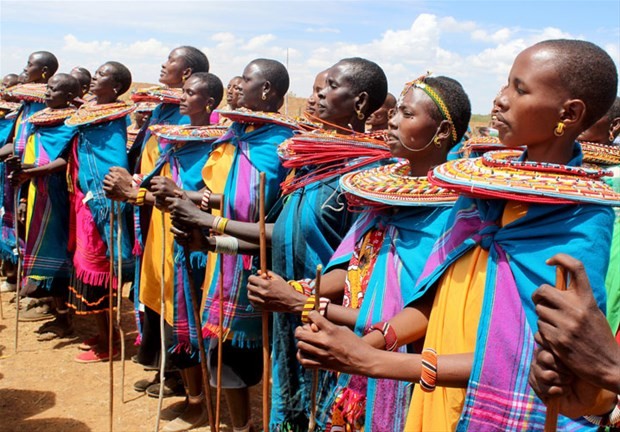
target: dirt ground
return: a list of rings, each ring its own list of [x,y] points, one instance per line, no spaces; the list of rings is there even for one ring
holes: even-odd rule
[[[108,431],[109,379],[109,363],[80,364],[73,361],[82,340],[94,335],[94,323],[90,317],[78,317],[74,319],[75,333],[69,338],[38,343],[35,331],[43,322],[19,323],[18,352],[14,351],[15,323],[15,306],[8,303],[14,293],[1,294],[4,317],[0,319],[0,432],[91,432]],[[121,388],[121,360],[114,361],[114,431],[125,432],[155,431],[158,400],[133,391],[133,383],[140,379],[153,377],[155,372],[145,372],[142,367],[129,360],[137,351],[133,343],[136,337],[136,333],[131,302],[124,300],[122,310],[122,323],[126,340],[125,387]],[[177,416],[183,406],[184,397],[164,398],[160,427]],[[261,384],[253,388],[251,394],[253,409],[252,418],[256,427],[261,425]],[[232,431],[224,399],[222,400],[222,431]],[[209,427],[194,429],[199,432],[210,431]],[[213,400],[215,405],[215,390],[213,390]]]

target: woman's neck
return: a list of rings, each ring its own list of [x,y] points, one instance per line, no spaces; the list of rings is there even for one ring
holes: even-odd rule
[[[192,115],[188,116],[190,117],[190,122],[191,126],[209,126],[210,124],[210,114],[205,111],[202,113]]]

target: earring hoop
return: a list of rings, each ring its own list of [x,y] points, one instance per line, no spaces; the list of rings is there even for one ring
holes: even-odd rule
[[[263,101],[267,99],[267,94],[268,93],[264,92],[262,94],[262,99]]]
[[[364,120],[365,116],[361,111],[357,111],[356,109],[357,118],[360,120]]]
[[[561,121],[559,121],[554,131],[554,135],[558,137],[562,136],[564,133],[565,128],[565,124]]]
[[[206,111],[209,115],[211,112],[211,107],[209,106],[206,107]]]
[[[45,79],[47,78],[46,73],[47,72],[43,72],[42,74],[42,78]]]
[[[441,148],[442,146],[441,142],[440,141],[439,137],[435,137],[433,141],[436,148]]]

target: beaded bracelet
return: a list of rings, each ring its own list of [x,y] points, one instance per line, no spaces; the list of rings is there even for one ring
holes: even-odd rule
[[[436,389],[437,373],[437,354],[435,350],[431,348],[425,348],[422,352],[422,368],[421,375],[419,383],[421,388],[424,392],[432,392]]]
[[[138,206],[143,206],[145,202],[146,192],[147,194],[147,189],[145,188],[140,188],[137,194],[135,201],[135,205]]]
[[[210,203],[211,191],[210,189],[205,187],[205,189],[203,193],[200,205],[200,209],[204,212],[209,212],[210,208]]]
[[[603,416],[593,416],[595,415],[583,416],[586,420],[598,426],[603,427],[609,426],[616,427],[620,424],[620,394],[618,397],[618,402],[614,408],[611,412]]]
[[[398,347],[398,339],[395,332],[392,327],[388,322],[379,322],[374,324],[365,331],[365,334],[368,334],[374,331],[380,331],[383,336],[385,341],[385,345],[384,349],[387,351],[395,351]]]
[[[215,253],[231,255],[237,255],[239,243],[237,237],[227,236],[215,236],[215,247],[214,251]]]
[[[303,310],[301,315],[301,319],[302,323],[306,324],[310,322],[308,316],[311,311],[315,310],[316,302],[316,296],[311,294],[304,305]],[[331,301],[327,298],[321,297],[319,300],[318,312],[323,316],[327,315],[326,314],[327,308]]]
[[[309,279],[303,279],[298,281],[298,282],[301,286],[303,290],[303,294],[307,296],[311,296],[314,292],[315,281],[316,280],[312,279],[307,278]]]
[[[212,230],[217,233],[220,234],[224,234],[225,229],[229,219],[223,217],[217,216],[216,216],[212,224]]]

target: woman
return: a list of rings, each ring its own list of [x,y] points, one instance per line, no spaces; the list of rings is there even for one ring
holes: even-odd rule
[[[252,124],[235,121],[224,136],[214,144],[202,174],[207,188],[197,198],[205,212],[193,211],[197,207],[188,200],[173,199],[170,207],[174,225],[186,230],[203,229],[206,233],[213,225],[213,217],[209,211],[219,218],[218,232],[223,233],[225,224],[255,227],[258,220],[259,171],[266,174],[265,206],[267,213],[273,208],[279,195],[279,186],[287,174],[277,156],[277,146],[292,135],[292,130],[286,126],[258,120],[277,112],[288,89],[289,77],[284,65],[274,60],[256,59],[249,63],[244,70],[239,88],[239,105],[257,114],[246,111],[241,115],[249,116]],[[229,254],[209,253],[204,289],[203,332],[211,339],[210,362],[212,377],[216,376],[215,360],[219,322],[220,277],[218,269],[222,261],[225,276],[223,282],[224,313],[223,386],[234,426],[237,430],[250,430],[250,413],[249,388],[260,381],[262,372],[261,335],[261,313],[250,307],[246,290],[247,277],[259,266],[256,260],[240,248]],[[226,197],[222,206],[221,193]],[[255,247],[250,253],[256,253]]]
[[[72,143],[76,133],[75,129],[65,126],[65,120],[75,113],[75,108],[70,104],[79,93],[79,84],[76,79],[67,74],[56,74],[48,82],[45,95],[47,108],[29,117],[28,121],[31,125],[31,133],[27,140],[23,162],[18,165],[12,175],[12,183],[17,186],[28,181],[27,194],[21,199],[26,202],[25,245],[23,264],[23,276],[31,280],[53,297],[57,316],[55,320],[43,326],[38,332],[45,334],[39,339],[49,339],[55,337],[65,337],[73,331],[66,304],[68,293],[68,285],[71,272],[71,257],[67,250],[69,234],[69,201],[66,178],[66,167]],[[40,314],[35,307],[24,312],[20,319],[31,321],[40,319]]]
[[[342,177],[341,186],[349,193],[348,201],[364,211],[351,228],[331,259],[322,278],[321,295],[338,301],[329,303],[323,298],[324,316],[332,321],[355,329],[360,336],[378,321],[387,321],[416,297],[415,284],[434,243],[443,230],[456,194],[430,185],[426,177],[428,170],[444,162],[449,151],[465,132],[471,111],[469,101],[460,84],[447,77],[423,78],[405,85],[395,116],[389,122],[388,142],[393,156],[409,161],[348,174]],[[380,431],[403,431],[408,391],[405,384],[389,380],[368,380],[364,377],[341,374],[336,389],[332,390],[328,400],[332,402],[331,427]],[[252,277],[249,289],[259,297],[268,290],[270,298],[278,297],[277,310],[301,312],[314,299],[296,291],[291,286],[307,285],[307,281],[287,282],[273,274],[270,281]],[[443,116],[437,104],[425,93],[427,89],[440,97],[448,112],[447,118]],[[271,309],[270,303],[260,303],[264,308]],[[395,193],[386,192],[386,186]]]
[[[507,83],[495,100],[493,126],[499,130],[502,142],[509,147],[525,145],[528,149],[523,153],[513,151],[488,153],[482,158],[453,161],[435,168],[430,176],[434,184],[451,187],[464,194],[456,203],[445,232],[435,246],[415,287],[422,296],[389,321],[398,345],[407,344],[424,335],[423,355],[387,353],[372,348],[386,345],[385,334],[375,331],[364,337],[368,343],[361,343],[346,330],[334,326],[312,312],[309,317],[317,327],[298,329],[297,334],[304,366],[322,366],[365,375],[421,382],[415,387],[405,430],[494,430],[543,428],[545,407],[527,384],[536,328],[536,316],[530,294],[542,283],[553,283],[554,271],[543,262],[558,251],[567,251],[583,261],[593,286],[603,286],[603,276],[606,271],[614,213],[607,206],[620,200],[600,179],[601,174],[578,171],[582,156],[575,139],[607,110],[615,98],[618,73],[612,60],[602,49],[588,42],[569,40],[551,40],[534,45],[517,55]],[[548,169],[556,170],[552,177],[576,186],[592,175],[591,187],[601,198],[596,200],[564,188],[562,194],[544,192],[549,182],[540,179]],[[570,429],[584,426],[561,417],[559,427]],[[600,307],[604,302],[604,292],[595,292]],[[507,187],[498,187],[498,180],[510,178]],[[420,313],[429,317],[428,323],[415,317]],[[584,85],[591,80],[600,86]]]
[[[92,80],[90,91],[97,97],[95,102],[81,106],[77,112],[66,121],[67,125],[77,128],[78,137],[73,147],[69,170],[72,230],[70,234],[70,249],[73,253],[73,265],[74,269],[69,292],[69,306],[78,314],[94,315],[97,326],[97,335],[88,341],[87,350],[76,357],[75,362],[87,363],[109,360],[120,353],[116,348],[109,352],[108,341],[108,318],[106,313],[112,300],[108,295],[108,285],[116,282],[116,276],[110,274],[109,249],[114,238],[117,225],[121,225],[122,239],[123,282],[133,277],[133,262],[127,223],[131,210],[125,203],[119,203],[121,218],[117,217],[112,232],[110,228],[110,212],[114,211],[113,202],[106,199],[103,190],[103,177],[114,164],[128,169],[126,150],[126,117],[134,108],[124,102],[118,101],[118,97],[126,92],[131,84],[131,73],[123,64],[111,61],[98,68]],[[120,270],[116,264],[115,275]]]

